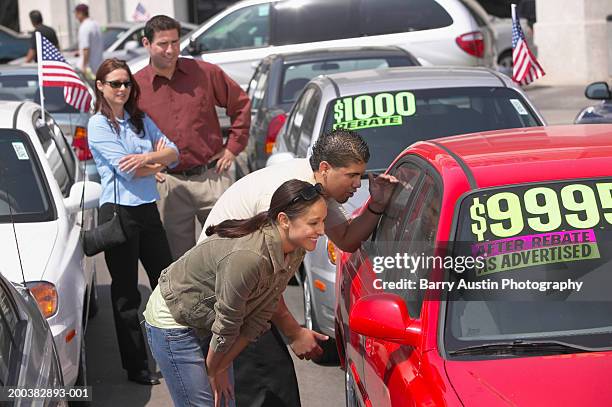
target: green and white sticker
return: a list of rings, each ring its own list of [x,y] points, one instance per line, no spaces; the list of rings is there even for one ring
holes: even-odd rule
[[[334,120],[333,129],[343,128],[353,130],[377,127],[393,126],[402,125],[404,118],[416,114],[416,102],[414,94],[410,92],[403,91],[395,94],[389,93],[381,93],[373,95],[362,95],[342,98],[337,100],[334,105]]]

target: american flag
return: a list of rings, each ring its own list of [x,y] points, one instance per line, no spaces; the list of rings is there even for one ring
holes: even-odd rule
[[[43,87],[64,87],[64,96],[66,103],[74,107],[81,112],[88,112],[91,108],[92,98],[87,87],[78,75],[72,66],[67,62],[59,51],[48,39],[41,35],[37,35],[41,42],[42,57],[38,63],[43,65],[41,70]]]
[[[512,20],[513,72],[512,80],[522,85],[526,85],[539,78],[545,75],[545,73],[535,57],[529,49],[522,30],[519,19],[516,14],[516,5],[512,4]]]
[[[139,2],[137,5],[132,17],[134,21],[146,21],[150,18],[150,14],[146,11],[145,7]]]

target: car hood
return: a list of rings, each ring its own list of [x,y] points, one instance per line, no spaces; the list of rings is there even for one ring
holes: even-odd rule
[[[15,224],[15,230],[19,244],[19,251],[24,271],[26,281],[37,281],[41,279],[51,255],[57,238],[58,230],[57,222],[43,222],[39,223],[19,223]],[[5,277],[10,280],[15,282],[19,282],[23,281],[17,248],[12,226],[9,222],[8,224],[0,224],[0,242],[2,242],[2,255],[0,258],[0,270]]]
[[[447,375],[463,405],[470,406],[510,406],[563,405],[612,405],[612,389],[609,385],[610,366],[612,366],[612,352],[595,352],[591,353],[570,354],[549,356],[526,357],[503,360],[471,361],[446,361],[445,366]]]

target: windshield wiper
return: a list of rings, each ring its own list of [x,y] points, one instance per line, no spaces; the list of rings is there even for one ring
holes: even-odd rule
[[[517,340],[512,342],[502,342],[471,346],[448,352],[451,356],[472,355],[507,354],[524,353],[532,352],[535,353],[551,353],[556,354],[579,353],[612,350],[612,347],[598,348],[593,348],[557,341],[529,341]]]

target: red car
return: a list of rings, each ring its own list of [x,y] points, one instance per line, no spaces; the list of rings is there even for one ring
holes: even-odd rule
[[[612,125],[579,125],[500,130],[419,142],[406,149],[386,171],[399,179],[390,203],[370,239],[357,253],[339,253],[336,287],[336,338],[346,377],[347,406],[547,406],[612,405],[612,311],[611,250],[604,249],[612,234]]]

